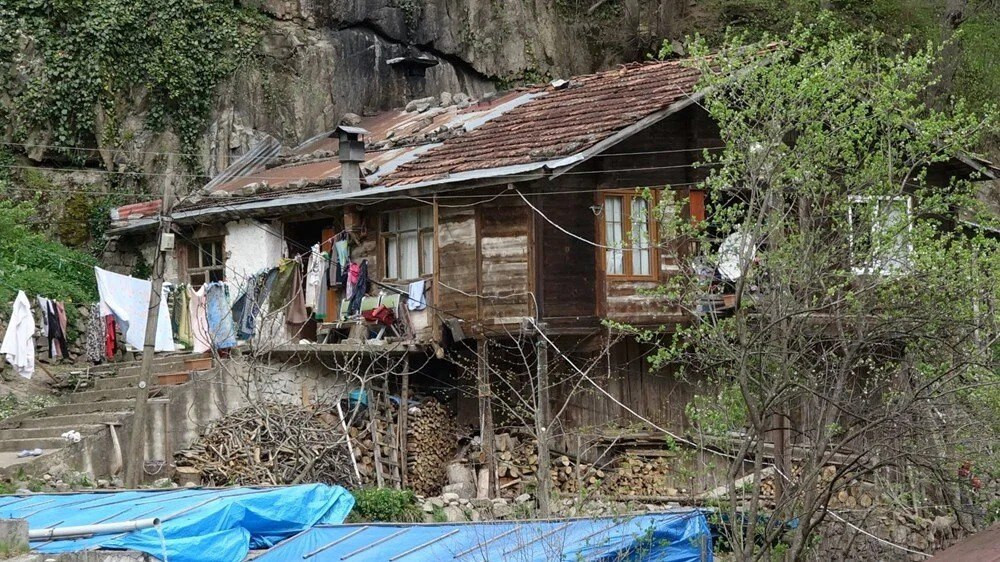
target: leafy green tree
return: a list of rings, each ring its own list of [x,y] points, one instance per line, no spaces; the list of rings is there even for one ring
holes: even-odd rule
[[[787,557],[802,558],[819,524],[840,517],[830,499],[862,480],[881,482],[889,496],[905,488],[910,504],[966,504],[970,485],[954,476],[963,460],[987,455],[997,442],[970,424],[972,414],[993,425],[1000,415],[987,396],[999,381],[996,359],[1000,292],[1000,254],[996,237],[982,228],[969,167],[955,159],[997,125],[996,114],[975,115],[962,103],[929,103],[939,51],[931,47],[904,56],[902,48],[886,50],[886,39],[873,34],[841,34],[823,18],[818,24],[798,25],[781,42],[751,42],[741,35],[730,36],[722,51],[710,54],[702,41],[692,45],[707,94],[701,103],[719,126],[724,148],[706,157],[709,217],[687,232],[705,252],[669,289],[696,320],[658,350],[655,362],[677,362],[708,377],[725,400],[697,401],[688,409],[705,445],[730,451],[729,488],[737,491],[736,479],[751,473],[758,481],[771,472],[780,491],[767,519],[760,485],[751,489],[741,511],[733,501],[728,505],[729,541],[742,559],[769,558],[779,537],[787,536]],[[724,313],[704,313],[712,273],[717,266],[731,278],[721,284],[735,305]],[[799,526],[788,531],[782,523],[794,520]]]

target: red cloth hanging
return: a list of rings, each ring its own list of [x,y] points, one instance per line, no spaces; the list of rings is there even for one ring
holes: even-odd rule
[[[116,323],[113,316],[110,314],[104,317],[106,330],[105,331],[105,354],[108,359],[113,359],[115,354],[116,346]]]

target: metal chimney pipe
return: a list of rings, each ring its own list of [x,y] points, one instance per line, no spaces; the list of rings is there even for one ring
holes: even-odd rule
[[[340,126],[336,130],[339,140],[339,160],[341,164],[341,189],[345,192],[356,192],[361,190],[360,175],[360,168],[365,159],[364,135],[369,135],[368,131],[360,127]]]

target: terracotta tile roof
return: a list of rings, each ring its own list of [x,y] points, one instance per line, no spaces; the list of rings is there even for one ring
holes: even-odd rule
[[[381,181],[382,185],[398,185],[434,180],[459,172],[524,164],[577,153],[649,115],[667,107],[693,92],[700,73],[678,61],[628,64],[616,69],[575,78],[563,90],[548,86],[531,91],[539,97],[512,109],[466,134],[446,140],[441,147],[430,150],[414,161],[400,167]]]

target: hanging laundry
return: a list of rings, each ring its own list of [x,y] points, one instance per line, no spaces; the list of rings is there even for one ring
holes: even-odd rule
[[[289,259],[282,259],[277,268],[275,276],[270,289],[268,301],[269,311],[274,312],[283,309],[288,306],[292,292],[292,278],[297,275],[296,261]]]
[[[105,357],[110,360],[114,358],[117,347],[117,324],[113,315],[109,314],[103,316],[105,326]],[[102,308],[99,304],[99,311]]]
[[[66,356],[67,342],[65,336],[64,326],[64,321],[60,318],[58,302],[51,299],[47,299],[47,309],[45,313],[47,317],[47,336],[49,343],[49,348],[50,358]]]
[[[143,349],[151,288],[150,281],[138,279],[128,276],[118,274],[95,267],[98,288],[102,304],[113,314],[125,333],[125,342],[137,349]],[[158,313],[156,336],[154,343],[155,351],[175,351],[166,299],[161,298]]]
[[[40,333],[47,338],[48,336],[48,309],[49,311],[48,299],[38,294],[36,298],[39,308],[41,312],[40,317]]]
[[[171,286],[168,294],[168,304],[173,332],[173,339],[178,346],[182,346],[186,349],[191,349],[192,343],[189,298],[186,284],[180,284]]]
[[[266,286],[270,271],[262,271],[251,276],[247,285],[247,289],[242,298],[243,302],[238,315],[234,314],[237,324],[237,336],[241,339],[247,340],[253,337],[256,331],[256,321],[266,298]],[[234,304],[234,313],[237,309]]]
[[[360,275],[361,268],[360,264],[352,263],[348,266],[347,280],[345,284],[346,288],[345,293],[348,300],[352,299],[357,289],[358,280]]]
[[[360,310],[363,297],[366,295],[368,286],[368,261],[363,259],[358,269],[358,275],[350,301],[348,312],[349,316],[358,313]]]
[[[305,305],[305,297],[303,289],[301,262],[297,259],[291,260],[282,260],[268,299],[269,308],[270,312],[284,311],[286,324],[301,324],[309,320]]]
[[[202,353],[210,350],[211,346],[211,339],[208,326],[205,293],[206,289],[203,285],[197,292],[188,285],[187,289],[189,300],[189,312],[191,325],[192,339],[192,348],[195,353]]]
[[[318,307],[319,295],[322,291],[322,287],[321,283],[323,275],[326,270],[326,257],[320,250],[320,244],[314,244],[311,249],[308,259],[305,288],[305,306],[310,309],[316,312]]]
[[[412,311],[418,311],[426,309],[425,288],[426,281],[422,279],[410,283],[408,287],[407,308]]]
[[[61,332],[54,301],[39,295],[35,298],[39,304],[40,312],[41,333],[48,341],[47,350],[49,357],[53,359],[62,355],[59,341]]]
[[[291,280],[291,290],[289,306],[286,312],[286,324],[297,325],[304,324],[309,319],[307,310],[305,304],[305,289],[303,285],[303,280],[301,263],[296,260],[294,268],[295,270]]]
[[[23,291],[18,291],[4,338],[0,345],[0,351],[18,374],[25,378],[30,379],[34,373],[35,355],[34,337],[35,325],[29,300]]]
[[[89,317],[86,326],[86,342],[85,347],[87,360],[96,364],[102,362],[105,356],[106,324],[100,313],[100,305],[94,302],[89,308]]]
[[[326,272],[329,268],[330,257],[326,251],[322,255],[322,261],[321,266],[323,269],[319,283],[317,299],[317,303],[313,310],[313,317],[318,321],[326,320],[328,304],[328,289],[326,285]]]
[[[58,320],[59,328],[59,340],[63,357],[70,358],[69,352],[68,343],[66,336],[68,334],[67,325],[67,318],[63,302],[59,301],[51,301],[55,303],[56,312],[56,316]]]
[[[206,285],[206,313],[209,334],[213,345],[216,349],[228,349],[236,346],[236,331],[231,312],[226,285],[220,282],[213,282]]]
[[[342,268],[342,269],[347,267],[350,261],[349,242],[346,233],[341,236],[341,240],[336,241],[334,245],[337,255],[337,262]]]

